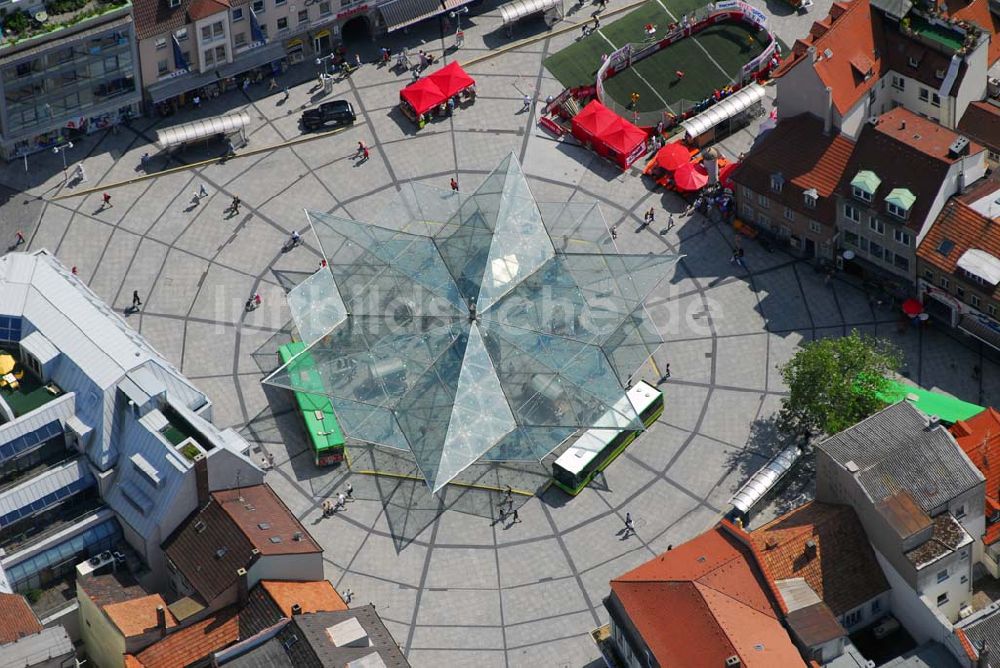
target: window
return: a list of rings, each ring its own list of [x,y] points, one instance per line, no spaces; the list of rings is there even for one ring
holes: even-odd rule
[[[182,42],[188,38],[188,30],[186,27],[175,31],[174,35],[178,42]]]
[[[301,24],[309,22],[308,14],[308,10],[300,10],[298,13],[298,23]]]
[[[163,37],[158,37],[155,42],[155,46],[157,50],[165,49],[167,45],[167,40]]]
[[[945,71],[942,67],[941,69],[937,69],[935,72],[935,77],[939,80],[943,80],[945,75]]]
[[[959,507],[955,509],[954,515],[956,519],[963,519],[966,515],[966,504],[962,503]]]
[[[980,298],[978,296],[973,294],[974,295],[970,295],[970,304],[975,308],[980,308],[981,302]]]
[[[942,276],[940,279],[939,283],[940,287],[947,290],[948,289],[950,284],[948,278]]]
[[[931,102],[932,106],[936,107],[940,107],[941,101],[940,97],[938,94],[934,93],[931,98]]]
[[[748,201],[753,199],[753,192],[749,188],[745,186],[741,186],[741,191],[744,199],[748,200]]]
[[[744,216],[750,220],[753,220],[755,216],[754,208],[748,204],[744,203],[741,208]]]
[[[848,627],[848,628],[854,626],[862,621],[863,611],[859,609],[860,610],[855,610],[845,615],[844,618],[843,626]]]
[[[784,179],[783,175],[779,173],[771,175],[770,184],[771,190],[777,193],[781,192],[783,187]]]
[[[860,212],[850,204],[844,204],[844,217],[856,223],[860,223]]]
[[[202,26],[201,33],[201,37],[203,41],[212,41],[212,29],[210,25]]]
[[[783,214],[783,215],[785,219],[790,221],[794,221],[794,213],[790,208],[786,207],[785,208]]]
[[[215,61],[214,52],[212,49],[209,49],[204,52],[203,57],[203,61],[205,66],[210,66],[214,65]]]
[[[246,45],[246,33],[239,33],[234,36],[234,44],[236,48],[240,48]]]
[[[926,281],[933,283],[934,279],[934,272],[929,269],[924,269],[923,276]]]
[[[960,298],[960,299],[964,299],[965,295],[965,289],[960,286],[956,286],[956,296]]]
[[[226,56],[226,46],[219,46],[215,48],[216,60],[218,63],[222,63],[226,61],[227,57]]]
[[[901,255],[895,253],[893,261],[895,267],[901,270],[908,272],[909,268],[909,259]]]
[[[987,306],[987,310],[988,314],[992,317],[996,317],[997,315],[997,308],[995,305],[991,304]]]
[[[320,16],[326,16],[332,13],[330,2],[320,2],[319,5]]]
[[[854,197],[865,202],[871,202],[872,198],[871,194],[864,190],[853,185],[852,189],[852,193]]]
[[[908,211],[889,202],[886,202],[886,208],[889,213],[901,219],[905,219],[907,217]]]
[[[908,58],[908,62],[909,66],[915,68],[919,67],[919,63],[918,59],[914,58],[912,56]]]
[[[857,233],[850,231],[845,230],[843,233],[843,238],[845,244],[857,247],[859,238]]]
[[[936,577],[937,583],[941,583],[945,582],[948,578],[948,573],[947,568],[937,573]]]
[[[896,75],[892,75],[891,81],[892,87],[898,90],[903,91],[905,88],[905,80],[901,77]]]
[[[869,218],[869,228],[873,231],[881,235],[884,234],[884,226],[883,222],[876,217],[873,216]]]
[[[818,222],[814,221],[809,221],[809,227],[810,231],[818,234],[822,232],[822,227]]]
[[[879,244],[873,241],[869,241],[869,254],[873,257],[879,259],[883,259],[884,253],[883,247]]]
[[[930,93],[928,89],[921,87],[919,90],[919,99],[923,102],[928,102]]]
[[[964,269],[959,268],[959,271],[963,278],[968,281],[982,286],[987,287],[987,282],[983,278]],[[992,288],[992,285],[988,286]]]
[[[874,615],[881,611],[881,603],[880,599],[877,599],[872,602],[871,607],[871,613]]]
[[[265,11],[265,5],[264,0],[253,0],[251,7],[251,11],[256,14],[263,14]]]
[[[894,232],[894,238],[897,243],[908,246],[911,244],[911,236],[909,232],[901,229],[895,229]]]
[[[168,0],[168,3],[169,7],[174,8],[180,6],[181,3],[180,0]]]
[[[805,205],[809,208],[815,208],[817,203],[817,197],[815,191],[806,191],[804,194],[804,201]]]
[[[769,208],[769,200],[766,196],[762,195],[758,195],[758,205],[762,208]]]
[[[277,28],[279,31],[288,29],[288,21],[287,17],[282,17],[277,19]]]
[[[213,37],[218,38],[224,36],[224,31],[223,24],[221,21],[213,24],[212,27]]]
[[[757,219],[758,225],[766,229],[769,229],[771,225],[771,221],[770,218],[762,213],[759,213]]]
[[[168,72],[168,63],[166,59],[162,59],[157,62],[157,67],[159,76],[165,74]]]
[[[352,4],[358,0],[341,0],[341,7],[346,7]]]
[[[940,607],[944,605],[948,602],[948,593],[942,593],[937,598],[937,606]]]
[[[231,17],[233,22],[243,21],[244,17],[244,12],[242,7],[238,7],[232,9]]]
[[[286,0],[275,0],[274,3],[275,6],[281,6],[285,4],[286,2]]]

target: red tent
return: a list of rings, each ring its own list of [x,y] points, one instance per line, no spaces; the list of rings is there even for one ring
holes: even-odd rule
[[[684,191],[698,191],[708,183],[708,174],[704,166],[699,163],[689,163],[674,172],[674,178],[677,188]]]
[[[467,74],[458,62],[453,61],[444,67],[428,76],[427,78],[433,81],[446,99],[475,84],[475,80]]]
[[[646,148],[647,132],[629,122],[619,118],[619,123],[611,129],[605,132],[602,138],[612,157],[623,169],[627,169],[636,159],[645,153]]]
[[[735,162],[726,164],[719,172],[719,181],[724,188],[733,188],[733,184],[731,180],[733,173],[739,165],[739,162]]]
[[[404,88],[400,93],[400,97],[408,103],[417,115],[423,114],[429,111],[439,104],[447,98],[442,92],[436,83],[429,77],[418,80],[412,84]]]
[[[686,146],[678,142],[673,142],[665,145],[657,152],[656,159],[658,166],[668,171],[674,171],[686,164],[690,162],[690,151]]]
[[[602,134],[616,125],[620,119],[617,115],[595,99],[576,115],[572,119],[571,123],[573,135],[582,142],[597,142]]]

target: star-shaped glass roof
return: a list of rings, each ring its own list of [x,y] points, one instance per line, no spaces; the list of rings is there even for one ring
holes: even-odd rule
[[[264,380],[271,385],[329,396],[342,431],[352,439],[409,451],[433,493],[477,461],[541,460],[579,428],[643,428],[624,393],[629,377],[663,343],[642,303],[678,259],[676,255],[627,255],[601,252],[611,242],[606,223],[596,204],[542,204],[535,202],[515,156],[509,155],[471,195],[409,183],[379,217],[389,228],[321,213],[306,212],[329,265],[289,291],[288,304],[306,349]]]

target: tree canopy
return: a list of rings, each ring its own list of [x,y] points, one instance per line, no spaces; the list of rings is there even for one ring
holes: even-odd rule
[[[862,334],[853,329],[847,337],[825,338],[806,343],[780,370],[790,394],[784,400],[778,416],[778,425],[784,431],[833,434],[853,425],[887,405],[878,395],[887,393],[891,381],[887,377],[901,366],[902,358],[900,351],[889,341]]]

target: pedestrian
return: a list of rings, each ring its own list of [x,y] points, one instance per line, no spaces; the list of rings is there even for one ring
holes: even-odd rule
[[[632,533],[635,533],[633,521],[629,512],[627,512],[626,517],[624,522],[625,528],[623,533],[623,537],[626,537]]]
[[[109,193],[105,192],[102,197],[102,209],[107,208],[112,208],[111,197]]]
[[[255,309],[261,305],[262,301],[261,297],[259,293],[255,293],[253,297],[254,309]]]
[[[531,97],[526,93],[523,97],[523,106],[522,111],[529,111],[531,104]]]
[[[363,154],[365,150],[365,145],[363,141],[359,141],[357,150],[353,157],[356,158],[360,157]]]
[[[149,172],[149,167],[150,157],[148,153],[143,153],[140,159],[141,165],[144,172]]]
[[[18,230],[15,235],[15,248],[26,243],[25,237],[22,231]]]
[[[651,207],[648,212],[648,214],[649,224],[653,224],[655,221],[655,211],[653,207]]]
[[[639,93],[634,91],[630,94],[631,108],[634,109],[636,108],[640,97]]]
[[[733,264],[737,263],[737,260],[739,256],[740,246],[736,245],[733,250],[730,259],[730,263]]]
[[[355,58],[356,66],[360,68],[362,64],[362,60],[360,54],[358,53],[357,52]]]
[[[613,240],[617,239],[617,233],[616,228],[615,226],[611,226],[610,230],[611,236]]]
[[[747,270],[744,258],[745,250],[739,247],[736,252],[736,262],[742,269]]]
[[[327,517],[330,513],[330,503],[328,499],[324,499],[321,504],[322,512],[323,517]]]
[[[671,363],[665,363],[663,369],[663,380],[671,378],[670,364]]]
[[[342,597],[346,603],[350,603],[353,597],[353,593],[351,589],[346,589],[343,593]]]
[[[207,190],[203,182],[199,187],[199,189],[196,194],[199,200],[202,198],[207,197]]]
[[[450,184],[451,190],[457,192],[459,189],[458,182],[453,176],[450,180]]]
[[[297,230],[293,230],[290,235],[289,244],[292,247],[298,246],[301,242],[301,237]]]
[[[249,77],[245,77],[242,83],[242,89],[244,93],[247,93],[248,89],[249,89],[250,83]]]
[[[235,146],[231,138],[227,138],[227,149],[226,156],[227,158],[231,157],[235,155]]]
[[[82,163],[77,165],[76,172],[76,176],[78,181],[82,183],[86,181],[85,173],[84,168]]]
[[[347,498],[353,501],[353,487],[352,485],[349,481],[346,485],[346,494]]]
[[[284,102],[288,100],[290,95],[290,93],[289,89],[286,85],[284,88],[284,96],[282,101]]]
[[[685,76],[685,71],[679,69],[675,71],[675,76],[678,81],[682,80]]]
[[[193,98],[193,104],[195,108],[196,109],[200,108],[201,100],[200,96],[196,94]]]
[[[362,158],[361,162],[366,162],[368,161],[370,157],[370,153],[369,149],[366,145],[363,149]]]
[[[514,510],[512,514],[512,520],[511,524],[518,523],[520,522],[518,511],[519,510]]]
[[[668,216],[667,231],[668,231],[674,227],[675,223],[674,218],[672,213],[671,212]]]
[[[75,276],[76,275],[78,275],[78,270],[77,266],[73,265],[71,269],[71,273]]]
[[[337,497],[336,508],[338,510],[344,510],[346,507],[346,496],[342,493],[338,493]]]
[[[278,84],[276,80],[276,78],[272,77],[271,82],[270,80],[268,91],[273,91],[278,89]]]
[[[226,210],[234,215],[239,215],[239,208],[241,201],[238,196],[233,196],[229,209]]]
[[[137,290],[134,289],[132,299],[132,308],[137,309],[142,306],[142,302],[140,298]]]

